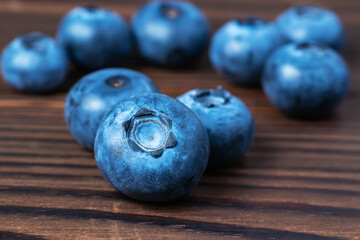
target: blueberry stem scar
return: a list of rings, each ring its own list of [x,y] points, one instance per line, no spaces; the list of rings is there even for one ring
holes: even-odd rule
[[[226,90],[219,86],[216,90],[212,90],[198,89],[196,94],[193,97],[195,101],[200,103],[207,108],[210,108],[226,104],[229,102],[229,94]]]
[[[40,40],[44,38],[44,35],[43,35],[39,33],[34,33],[32,34],[24,35],[21,40],[24,47],[29,50],[34,48],[35,47],[36,47]]]
[[[170,19],[174,19],[178,17],[179,17],[179,16],[181,12],[181,11],[178,7],[172,6],[168,4],[166,4],[166,3],[162,5],[161,8],[165,16]]]
[[[162,148],[166,143],[166,141],[168,134],[165,128],[158,122],[157,121],[148,119],[149,120],[144,120],[136,123],[134,127],[132,132],[133,138],[136,142],[137,143],[142,147],[151,150],[156,150]],[[145,122],[152,122],[157,124],[163,129],[165,133],[165,137],[163,142],[161,146],[154,148],[148,147],[143,145],[136,137],[135,133],[136,129],[139,124],[143,123]],[[150,139],[153,140],[153,136],[151,136]]]
[[[309,42],[303,42],[296,45],[296,47],[297,49],[304,50],[316,47],[322,49],[326,49],[326,46],[322,45],[324,44]]]
[[[307,5],[302,5],[295,7],[295,9],[296,13],[300,16],[304,16],[305,15],[311,17],[315,17],[320,14],[320,10],[319,12],[317,9]]]
[[[236,19],[237,23],[242,24],[240,25],[254,26],[258,26],[267,24],[267,21],[263,19],[254,17],[252,16],[242,19]]]
[[[176,146],[177,142],[171,130],[172,124],[171,119],[168,118],[154,111],[145,108],[141,108],[127,121],[123,122],[122,126],[123,126],[127,136],[129,145],[134,151],[141,152],[145,152],[156,158],[160,157],[166,148],[172,148]],[[136,129],[140,123],[150,122],[158,124],[163,131],[163,135],[164,139],[161,143],[161,146],[151,147],[142,145],[140,138],[136,136]],[[151,141],[156,140],[153,134],[144,138],[145,142],[150,139]],[[153,133],[159,133],[160,129]],[[153,129],[153,126],[150,126],[150,129]]]
[[[114,76],[107,78],[105,81],[106,85],[107,85],[114,88],[118,88],[122,87],[129,81],[127,77],[121,76]]]
[[[90,4],[83,6],[83,8],[91,12],[94,11],[95,11],[99,8],[95,5]]]

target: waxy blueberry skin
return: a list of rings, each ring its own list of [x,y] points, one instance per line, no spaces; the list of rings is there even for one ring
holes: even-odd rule
[[[210,168],[216,168],[226,166],[237,161],[242,157],[252,144],[254,136],[254,121],[251,113],[242,101],[221,87],[219,87],[215,90],[209,89],[196,89],[189,91],[178,97],[178,100],[182,102],[194,112],[200,119],[208,132],[210,143],[210,156],[208,166]]]
[[[132,25],[138,50],[141,56],[151,62],[161,65],[174,67],[187,65],[191,65],[200,55],[205,49],[208,43],[210,32],[209,23],[205,16],[196,6],[189,2],[183,1],[160,1],[156,0],[150,2],[145,5],[137,12],[132,16]]]
[[[160,202],[173,200],[182,196],[191,190],[199,181],[207,165],[209,154],[209,140],[205,129],[194,113],[179,101],[168,96],[160,94],[148,94],[130,98],[126,101],[116,104],[108,113],[101,123],[97,132],[95,143],[95,155],[97,166],[106,180],[115,188],[124,194],[132,198],[143,201]]]
[[[264,91],[271,102],[283,112],[293,116],[303,118],[324,117],[333,111],[341,102],[345,97],[348,91],[349,85],[349,73],[345,62],[339,54],[326,46],[313,43],[294,43],[285,46],[277,50],[268,60],[265,69],[262,81]]]
[[[210,46],[209,57],[213,67],[217,73],[221,75],[234,84],[245,85],[259,85],[262,71],[266,60],[272,51],[284,43],[284,39],[274,24],[261,19],[251,18],[241,20],[233,20],[227,23],[218,30],[213,37]]]
[[[66,99],[65,108],[65,120],[70,131],[76,140],[87,149],[92,150],[98,126],[102,118],[111,108],[117,102],[126,100],[131,96],[149,93],[158,92],[158,89],[152,81],[146,76],[138,72],[132,70],[119,68],[110,68],[96,71],[85,76],[76,83],[69,92]]]
[[[344,43],[344,32],[342,23],[338,16],[331,10],[316,6],[304,5],[291,7],[278,17],[276,21],[278,27],[282,33],[288,40],[301,43],[307,41],[316,42],[327,45],[337,50],[341,49]]]
[[[93,6],[86,6],[84,7],[77,7],[70,11],[63,19],[58,29],[57,38],[59,42],[67,51],[74,62],[86,69],[95,69],[119,66],[120,62],[131,52],[131,39],[130,30],[124,19],[118,14],[112,11],[106,9]]]
[[[35,32],[17,38],[10,42],[3,51],[1,58],[1,65],[3,77],[7,83],[17,90],[32,93],[44,93],[54,91],[65,79],[68,68],[68,60],[65,51],[51,38],[41,33]]]

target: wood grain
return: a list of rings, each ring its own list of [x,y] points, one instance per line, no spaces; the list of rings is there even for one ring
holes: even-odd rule
[[[0,87],[0,239],[256,239],[360,239],[360,113],[359,109],[360,101],[360,57],[360,1],[321,0],[312,2],[330,7],[339,13],[346,26],[347,44],[344,54],[352,73],[351,91],[345,102],[330,118],[319,121],[301,121],[287,118],[270,106],[260,89],[234,87],[213,72],[205,56],[195,69],[173,70],[156,68],[134,57],[125,63],[126,67],[134,68],[150,76],[158,85],[161,91],[174,97],[188,90],[199,87],[210,88],[222,85],[243,100],[249,107],[256,120],[256,138],[250,152],[234,167],[205,175],[195,190],[181,199],[167,204],[149,204],[133,201],[114,190],[103,179],[97,169],[92,154],[76,144],[66,127],[63,118],[63,108],[66,91],[85,73],[72,69],[67,81],[57,93],[45,96],[20,94],[12,90],[1,80]],[[0,0],[0,45],[2,49],[15,36],[36,30],[54,35],[59,21],[64,13],[75,6],[90,1],[72,0]],[[271,1],[259,0],[194,0],[208,15],[214,30],[233,17],[242,17],[253,14],[273,19],[279,12],[298,1],[284,0]],[[111,1],[113,0],[92,1],[118,11],[127,18],[145,1],[135,0]]]

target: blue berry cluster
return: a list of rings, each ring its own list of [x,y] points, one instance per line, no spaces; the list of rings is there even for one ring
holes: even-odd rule
[[[134,47],[143,59],[161,66],[176,67],[192,64],[200,57],[210,42],[209,57],[215,71],[234,84],[252,86],[261,85],[272,104],[288,115],[299,117],[313,117],[324,116],[333,111],[345,97],[349,87],[349,73],[345,62],[336,50],[340,50],[344,42],[343,26],[335,13],[327,9],[313,6],[298,6],[290,8],[272,22],[257,18],[238,19],[228,22],[218,30],[210,41],[210,25],[204,13],[190,2],[173,0],[154,0],[144,5],[132,16],[130,25],[117,12],[94,6],[76,7],[67,14],[60,23],[56,40],[41,33],[32,33],[18,37],[9,44],[2,53],[1,66],[3,78],[16,90],[31,93],[44,93],[54,91],[65,81],[70,61],[81,68],[95,71],[82,77],[67,94],[65,105],[65,121],[71,133],[79,144],[94,152],[97,165],[104,178],[115,188],[129,197],[144,201],[168,201],[181,197],[195,187],[206,169],[215,169],[229,165],[239,160],[248,150],[253,142],[255,126],[252,114],[242,101],[222,87],[214,89],[193,89],[175,99],[160,93],[158,88],[150,78],[139,72],[119,67]]]
[[[302,118],[317,118],[329,115],[342,101],[348,92],[349,84],[349,72],[345,62],[338,52],[344,46],[344,30],[341,22],[337,15],[330,10],[321,7],[304,5],[290,7],[274,21],[269,22],[254,17],[241,20],[237,19],[227,23],[216,32],[210,44],[209,57],[215,71],[234,84],[250,86],[261,85],[271,103],[287,115]]]

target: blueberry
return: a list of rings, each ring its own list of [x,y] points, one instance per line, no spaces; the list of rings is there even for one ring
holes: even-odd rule
[[[130,30],[125,21],[120,15],[112,11],[102,8],[98,8],[94,6],[87,6],[83,7],[77,7],[68,13],[63,19],[59,27],[57,37],[59,41],[64,47],[75,62],[84,68],[91,69],[95,69],[118,66],[123,59],[128,55],[131,49],[131,39]]]
[[[244,103],[239,99],[231,94],[222,87],[218,87],[216,90],[200,89],[194,89],[178,97],[178,99],[188,107],[200,118],[208,133],[210,141],[210,158],[208,164],[209,168],[222,167],[235,162],[247,151],[253,142],[254,132],[254,123],[252,115]]]
[[[106,180],[115,188],[124,194],[137,200],[158,202],[173,200],[189,192],[199,181],[206,167],[209,154],[209,142],[206,130],[193,112],[177,100],[163,94],[148,94],[140,96],[135,96],[115,105],[104,118],[98,129],[95,142],[95,154],[97,166]]]
[[[132,18],[133,31],[136,39],[138,50],[141,56],[146,59],[157,64],[174,67],[188,65],[193,62],[204,51],[209,39],[209,24],[204,14],[195,6],[192,3],[184,1],[161,1],[151,1],[141,8]]]
[[[270,53],[284,42],[282,36],[275,25],[261,19],[253,18],[249,18],[244,20],[233,20],[227,23],[216,32],[211,42],[209,56],[212,64],[215,70],[231,82],[236,84],[247,85],[259,85],[260,81],[260,77],[266,60]]]
[[[127,69],[115,68],[111,69],[105,69],[94,72],[87,75],[74,85],[67,95],[65,107],[65,120],[72,134],[79,143],[92,151],[96,133],[99,123],[108,110],[109,111],[114,104],[120,101],[124,101],[131,96],[149,93],[158,92],[157,88],[151,80],[146,76],[138,72]]]
[[[339,49],[342,47],[344,40],[344,31],[340,18],[332,11],[321,7],[313,6],[302,5],[298,6],[295,6],[288,9],[277,18],[277,25],[282,33],[288,40],[301,43],[307,41],[316,42],[327,45],[335,49]]]
[[[44,34],[35,32],[17,38],[7,45],[2,54],[1,63],[3,79],[14,88],[20,91],[35,93],[43,93],[52,91],[62,84],[66,76],[68,67],[68,60],[65,51],[52,39]]]
[[[336,107],[337,107],[347,94],[349,85],[349,73],[345,62],[339,54],[330,48],[314,43],[292,43],[281,48],[274,52],[267,62],[262,81],[264,91],[271,102],[282,111],[290,115],[297,117],[322,117],[329,114]]]

